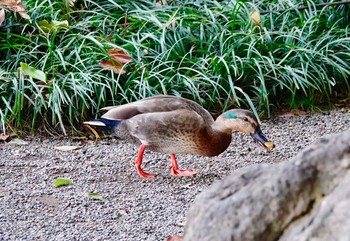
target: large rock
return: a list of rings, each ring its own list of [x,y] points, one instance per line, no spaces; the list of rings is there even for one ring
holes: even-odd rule
[[[291,241],[317,240],[328,241],[350,241],[350,130],[327,138],[322,138],[288,161],[273,165],[259,165],[242,168],[214,185],[197,197],[188,214],[184,237],[184,241],[208,241],[253,240],[266,241],[270,240]]]

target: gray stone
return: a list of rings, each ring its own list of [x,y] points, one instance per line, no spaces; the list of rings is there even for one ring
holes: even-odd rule
[[[350,129],[342,133],[326,138],[322,138],[306,148],[293,158],[288,161],[270,165],[258,165],[250,166],[237,170],[231,175],[216,183],[197,197],[188,214],[184,237],[184,241],[207,241],[254,240],[264,241],[273,240],[287,241],[320,240],[350,240]]]

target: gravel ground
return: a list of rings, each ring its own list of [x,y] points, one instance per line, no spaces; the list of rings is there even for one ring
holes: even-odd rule
[[[183,233],[186,214],[195,197],[211,184],[241,167],[258,163],[276,163],[288,159],[318,138],[348,129],[350,122],[350,111],[333,111],[324,113],[291,117],[281,117],[263,122],[262,129],[266,136],[276,144],[276,148],[268,153],[261,147],[252,142],[250,137],[235,133],[230,147],[220,156],[210,158],[187,155],[178,155],[179,167],[199,171],[195,177],[173,177],[167,168],[170,164],[169,156],[146,152],[143,166],[146,171],[158,174],[154,180],[141,180],[130,162],[136,157],[137,148],[127,143],[115,140],[106,140],[84,144],[68,139],[47,139],[40,137],[29,140],[25,143],[11,144],[0,143],[0,240],[116,240],[121,241],[164,240],[171,235]],[[56,188],[51,184],[57,177],[65,177],[74,180],[73,185]],[[78,150],[68,151],[55,150],[55,147],[66,145],[80,146]],[[97,201],[88,196],[89,192],[99,192],[103,197],[104,201]]]

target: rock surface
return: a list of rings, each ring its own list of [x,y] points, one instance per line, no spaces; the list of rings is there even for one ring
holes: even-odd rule
[[[350,240],[350,129],[339,134],[326,138],[322,138],[306,148],[293,158],[288,161],[273,165],[260,164],[239,169],[229,176],[213,185],[197,197],[188,214],[184,237],[184,241],[212,241],[251,240],[268,241],[277,240],[281,241],[332,240]]]

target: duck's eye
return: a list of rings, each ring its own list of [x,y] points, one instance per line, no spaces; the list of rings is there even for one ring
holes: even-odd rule
[[[247,117],[243,117],[243,120],[244,122],[248,122],[248,118]]]

